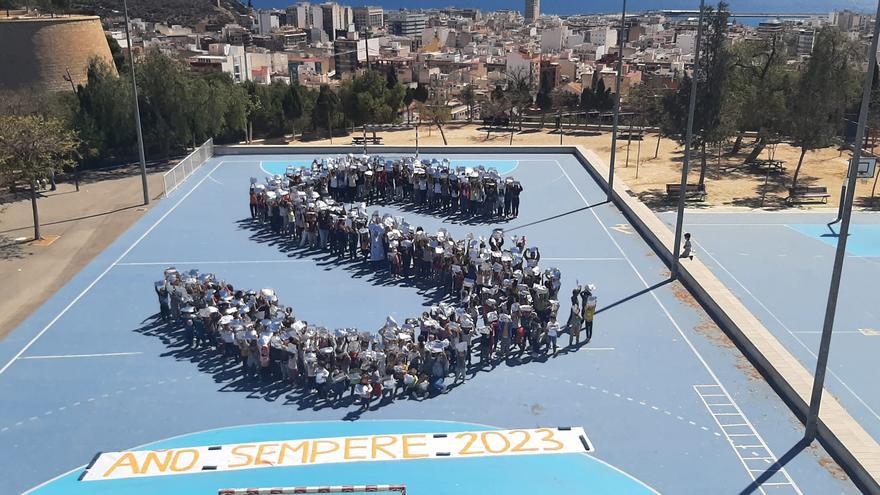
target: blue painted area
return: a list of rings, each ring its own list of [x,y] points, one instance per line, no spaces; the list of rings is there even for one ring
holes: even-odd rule
[[[283,303],[291,303],[299,317],[332,327],[353,326],[375,331],[388,315],[410,316],[438,300],[433,286],[395,282],[357,262],[337,262],[323,253],[305,251],[266,234],[251,222],[247,208],[248,177],[262,177],[261,159],[289,164],[312,159],[302,153],[283,156],[234,156],[213,158],[168,198],[153,204],[152,209],[0,343],[0,366],[4,366],[31,341],[23,357],[136,351],[142,354],[120,357],[14,360],[0,376],[0,474],[5,492],[18,493],[87,462],[97,451],[114,451],[208,428],[227,428],[249,423],[307,422],[310,433],[322,421],[349,420],[375,432],[373,420],[454,420],[514,428],[554,425],[583,426],[599,449],[596,456],[667,493],[715,493],[720,486],[746,491],[752,480],[692,386],[714,383],[705,361],[778,456],[803,437],[794,418],[768,385],[742,369],[743,357],[711,330],[706,313],[683,301],[665,266],[638,235],[608,228],[628,222],[573,156],[564,154],[496,155],[490,158],[520,162],[515,173],[524,186],[520,217],[489,225],[381,205],[369,207],[397,215],[429,230],[443,225],[458,238],[469,231],[482,236],[499,226],[541,248],[541,264],[562,269],[561,318],[569,314],[568,294],[579,281],[598,285],[599,306],[592,343],[582,349],[563,348],[558,356],[545,359],[512,359],[469,375],[467,382],[427,401],[398,400],[357,415],[351,405],[328,405],[290,389],[267,387],[241,379],[237,371],[222,372],[210,351],[189,352],[181,347],[178,334],[156,323],[157,303],[152,287],[167,263],[217,274],[239,288],[274,287]],[[541,483],[532,493],[548,493],[558,477],[574,468],[560,457],[550,466],[512,464],[509,459],[478,465],[503,485]],[[785,466],[794,479],[818,493],[856,493],[853,486],[816,467],[822,449],[797,453]],[[457,470],[435,470],[440,484],[455,484]],[[479,155],[449,155],[449,159],[481,161]],[[579,493],[584,490],[566,488],[558,493]]]
[[[638,495],[656,493],[626,474],[586,454],[546,455],[368,462],[215,472],[146,478],[83,482],[77,481],[80,471],[75,471],[32,493],[40,495],[114,494],[149,495],[157,493],[215,493],[221,488],[366,484],[406,484],[409,493],[451,494],[474,493],[504,493],[508,495],[531,495],[535,493],[628,494]],[[192,434],[146,445],[142,449],[155,449],[328,437],[404,433],[425,433],[487,430],[492,428],[477,425],[435,421],[400,421],[378,422],[354,422],[285,423],[235,427]],[[510,476],[509,473],[531,473],[525,476]],[[450,476],[438,475],[439,470]]]
[[[686,218],[685,225],[697,241],[697,255],[809,372],[815,369],[834,259],[839,224],[832,225],[834,234],[826,224],[835,218],[835,211],[811,212],[691,213]],[[880,315],[876,302],[876,284],[880,274],[880,213],[861,211],[854,212],[847,247],[848,255],[844,262],[825,386],[870,435],[880,441],[880,396],[876,392],[876,357],[880,351],[880,338],[861,333],[859,329],[879,329]],[[661,215],[670,226],[674,224],[675,213]]]
[[[880,257],[880,225],[874,224],[851,224],[846,247],[848,253],[856,256],[869,257]],[[835,248],[839,237],[839,225],[835,225],[830,228],[826,225],[814,224],[790,224],[789,227],[805,235],[823,242]]]
[[[485,160],[471,159],[454,159],[449,161],[453,167],[476,167],[481,165],[490,168],[495,168],[502,175],[508,174],[518,167],[518,160],[511,160],[489,159]],[[294,159],[296,160],[266,161],[261,162],[262,168],[267,174],[274,175],[280,175],[285,173],[288,167],[298,167],[303,168],[311,166],[312,160]]]
[[[312,166],[312,160],[304,159],[296,159],[294,160],[272,161],[261,161],[261,167],[264,172],[270,175],[283,175],[289,167],[300,168],[307,168]]]

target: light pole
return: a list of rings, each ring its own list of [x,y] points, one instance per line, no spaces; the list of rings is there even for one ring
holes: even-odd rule
[[[700,47],[703,29],[704,0],[700,0],[697,33],[695,41],[694,58],[694,63],[687,123],[684,158],[680,183],[674,244],[671,263],[671,278],[675,279],[678,275],[680,261],[679,256],[683,226],[685,199],[691,147],[693,136],[693,124],[696,102],[696,96],[700,66]]]
[[[129,65],[131,76],[133,96],[133,102],[135,118],[142,183],[143,195],[143,204],[148,205],[150,201],[149,196],[143,140],[139,110],[138,95],[135,71],[133,48],[130,32],[129,22],[129,16],[127,6],[127,0],[123,0],[125,23],[125,30],[129,54]]]
[[[624,50],[626,42],[626,0],[623,0],[622,5],[621,24],[618,43],[619,47],[616,80],[616,92],[613,119],[611,152],[610,159],[608,185],[608,194],[607,198],[609,202],[613,200],[614,168],[615,170],[616,149],[617,135],[619,118],[621,85]]]
[[[833,268],[820,344],[805,431],[805,439],[812,441],[816,436],[825,377],[843,266],[845,259],[847,239],[851,217],[858,169],[864,139],[867,117],[871,96],[875,65],[877,60],[878,38],[880,38],[880,22],[875,22],[869,57],[867,74],[865,79],[856,135],[853,145],[853,152],[849,166],[847,187],[841,217],[841,222]],[[880,19],[880,3],[878,3],[875,19]]]

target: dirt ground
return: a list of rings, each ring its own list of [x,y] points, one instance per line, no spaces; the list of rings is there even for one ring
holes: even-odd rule
[[[753,142],[746,138],[740,153],[731,156],[728,148],[718,156],[717,150],[708,150],[711,157],[707,162],[706,185],[708,196],[705,202],[689,202],[690,207],[708,208],[721,206],[732,207],[776,209],[793,207],[785,202],[801,150],[785,144],[779,144],[773,152],[773,158],[784,162],[785,170],[780,173],[768,173],[743,165],[745,158],[751,150]],[[666,183],[679,183],[684,152],[682,147],[672,140],[661,139],[658,151],[656,134],[647,134],[642,141],[618,139],[616,174],[654,210],[664,210],[675,206],[666,197]],[[798,184],[826,186],[831,196],[826,204],[818,203],[793,205],[798,208],[837,207],[841,189],[846,173],[848,154],[839,152],[835,147],[806,153]],[[452,125],[444,129],[448,144],[484,144],[503,145],[510,143],[510,133],[487,133],[484,128],[474,125]],[[591,149],[606,161],[610,161],[611,133],[568,131],[563,135],[562,144],[579,144]],[[560,144],[559,134],[549,130],[528,129],[513,136],[513,144]],[[859,180],[856,190],[856,207],[880,209],[880,187],[873,201],[871,195],[874,180]],[[415,131],[377,132],[388,145],[415,145]],[[438,128],[423,126],[420,130],[420,145],[444,145]],[[689,182],[696,183],[699,177],[700,159],[696,156],[691,159]],[[350,144],[352,136],[334,137],[333,144]],[[330,144],[328,139],[310,141],[301,144]],[[765,149],[759,158],[768,159],[771,150]]]
[[[32,239],[33,223],[31,204],[27,195],[3,197],[0,211],[0,284],[4,289],[4,297],[0,299],[0,339],[10,332],[147,211],[143,204],[141,180],[138,167],[122,167],[114,169],[85,172],[81,178],[80,191],[76,191],[73,183],[59,183],[56,191],[45,191],[38,201],[42,237],[60,236],[49,245],[39,246],[24,242],[20,238]],[[152,167],[149,177],[150,196],[158,200],[162,190],[162,173],[166,167]]]

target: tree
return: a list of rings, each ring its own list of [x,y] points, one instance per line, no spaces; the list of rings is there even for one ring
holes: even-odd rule
[[[665,136],[664,130],[669,127],[665,121],[667,114],[664,110],[664,95],[667,91],[650,88],[640,85],[632,89],[628,96],[629,106],[637,112],[636,122],[640,127],[651,126],[658,129],[658,133],[654,157],[656,159],[659,153],[659,147],[662,137]]]
[[[315,130],[322,129],[327,129],[332,141],[332,129],[340,126],[343,122],[340,100],[334,91],[327,85],[322,85],[319,91],[312,116],[312,122]]]
[[[587,121],[589,112],[593,111],[595,109],[594,104],[595,97],[594,94],[593,87],[585,87],[582,91],[579,100],[579,106],[580,110],[584,112],[585,120],[585,124]]]
[[[303,116],[305,110],[301,86],[297,82],[293,81],[282,102],[285,119],[290,123],[294,142],[296,137],[296,121]]]
[[[34,239],[41,239],[39,216],[37,205],[37,192],[38,184],[66,167],[75,167],[76,163],[73,158],[78,142],[75,132],[64,125],[60,119],[36,115],[0,115],[0,168],[5,176],[15,181],[22,181],[30,184],[30,189],[34,223]]]
[[[193,109],[190,104],[198,104],[196,99],[191,97],[187,92],[191,87],[189,81],[193,76],[188,67],[182,63],[158,52],[150,52],[137,67],[138,94],[145,148],[166,157],[173,152],[183,150],[192,140],[190,115]]]
[[[786,62],[789,58],[787,45],[777,35],[765,39],[751,40],[744,40],[731,47],[731,66],[728,95],[736,109],[736,126],[738,134],[731,154],[739,152],[743,132],[756,131],[758,136],[746,162],[754,161],[761,153],[767,141],[776,141],[784,131],[787,114],[787,95],[791,92],[794,78],[792,72],[786,66]]]
[[[418,84],[414,91],[413,97],[415,101],[418,101],[423,103],[427,101],[430,95],[428,89],[425,85]]]
[[[385,77],[377,71],[367,71],[362,74],[344,82],[339,91],[339,98],[342,103],[346,121],[354,125],[393,123],[397,118],[398,112],[403,104],[406,89],[398,83],[389,88]]]
[[[534,85],[532,75],[523,70],[512,72],[507,74],[507,89],[504,96],[508,100],[510,109],[516,114],[519,120],[519,130],[522,131],[523,125],[523,120],[526,112],[534,103],[535,96],[532,92],[537,93],[536,89]]]
[[[491,100],[495,101],[499,101],[505,99],[505,93],[503,85],[497,84],[493,89],[490,96]]]
[[[425,103],[419,104],[419,112],[420,118],[428,121],[437,126],[443,140],[444,145],[448,145],[443,126],[451,119],[451,114],[448,105],[448,101],[440,91],[433,91],[429,101]]]
[[[121,48],[116,39],[108,35],[106,37],[114,65],[118,73],[124,72],[127,68],[125,56]]]
[[[545,116],[547,112],[553,110],[553,102],[550,95],[550,92],[543,88],[536,94],[535,102],[541,112],[541,129],[543,129],[545,121]]]
[[[594,101],[595,109],[601,112],[607,112],[613,109],[614,105],[614,96],[611,91],[611,89],[606,87],[604,79],[599,77],[594,90]]]
[[[398,86],[399,82],[398,76],[395,67],[390,67],[386,74],[386,87],[389,89],[393,89]]]
[[[474,89],[472,85],[468,84],[462,90],[460,96],[463,103],[467,106],[468,110],[468,121],[472,121],[475,113],[476,101],[476,95]]]
[[[85,157],[104,157],[113,155],[128,157],[135,153],[136,135],[133,111],[131,103],[132,97],[130,80],[126,77],[117,77],[109,66],[98,60],[94,60],[90,65],[87,72],[87,84],[79,86],[77,91],[78,107],[74,122],[74,128],[78,129],[87,150]]]
[[[858,92],[855,74],[851,67],[852,51],[847,38],[834,26],[825,26],[818,32],[812,54],[788,102],[789,110],[789,135],[793,144],[802,150],[792,179],[791,188],[796,187],[805,156],[808,151],[830,146],[838,135],[842,127],[845,110]]]
[[[701,150],[701,161],[699,183],[704,184],[707,169],[706,150],[707,143],[719,143],[732,134],[735,120],[726,100],[728,83],[729,57],[728,45],[725,38],[729,14],[726,3],[721,1],[716,11],[709,6],[705,7],[703,36],[700,43],[700,60],[695,60],[696,69],[692,77],[697,77],[696,106],[693,123],[693,139],[692,146]],[[664,107],[668,115],[663,128],[665,134],[673,137],[681,143],[685,145],[690,93],[692,88],[691,77],[685,75],[680,83],[678,91],[664,98]]]

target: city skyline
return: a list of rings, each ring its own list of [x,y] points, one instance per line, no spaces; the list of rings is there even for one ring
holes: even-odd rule
[[[866,0],[805,0],[801,1],[791,0],[781,0],[773,3],[769,8],[767,3],[759,0],[734,0],[728,2],[732,12],[757,12],[771,10],[775,12],[804,12],[815,13],[846,9],[862,12],[872,10],[872,4]],[[465,7],[476,8],[486,11],[509,9],[523,12],[524,4],[520,2],[513,3],[497,0],[432,0],[413,2],[402,0],[352,0],[344,4],[354,6],[369,5],[382,7],[389,10],[404,8],[415,9],[422,8]],[[566,2],[561,0],[543,0],[540,8],[542,15],[566,15],[619,12],[621,4],[620,0],[599,0],[592,2],[587,6],[577,3]],[[660,9],[696,9],[699,2],[688,0],[629,0],[628,11],[635,12]],[[291,0],[253,0],[254,8],[283,8],[298,2]]]

